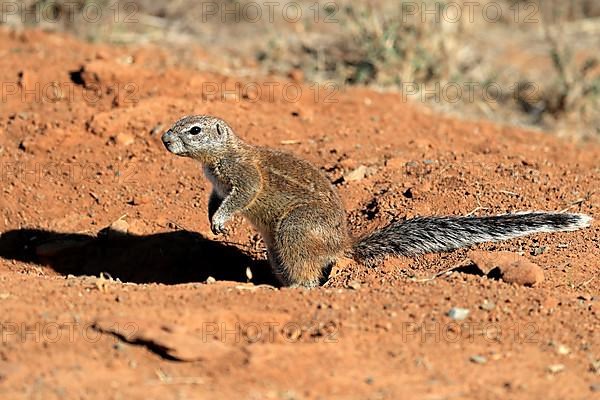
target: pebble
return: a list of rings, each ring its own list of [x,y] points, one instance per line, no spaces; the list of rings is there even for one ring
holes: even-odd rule
[[[361,286],[360,282],[356,281],[351,281],[350,283],[349,281],[348,287],[355,290],[359,290],[361,287]]]
[[[591,371],[598,374],[599,372],[600,374],[600,360],[595,360],[591,362],[590,367]]]
[[[485,356],[479,355],[473,355],[468,359],[472,362],[478,364],[483,364],[487,363],[487,359]]]
[[[290,79],[296,82],[300,82],[304,80],[304,73],[301,69],[297,68],[292,68],[287,74]]]
[[[537,247],[532,249],[530,253],[531,255],[536,256],[543,254],[546,251],[547,247],[545,246],[540,246],[542,247]]]
[[[114,235],[114,233],[119,234],[127,234],[128,230],[129,230],[129,226],[128,222],[123,219],[119,219],[115,221],[110,225],[109,234],[111,231]]]
[[[565,365],[563,364],[553,364],[548,366],[548,371],[553,374],[556,374],[561,372],[564,371],[565,367]]]
[[[496,306],[495,303],[486,299],[487,300],[484,300],[480,306],[481,309],[488,311],[492,311],[495,307]]]
[[[558,345],[556,349],[556,352],[561,355],[567,355],[570,353],[570,349],[567,347],[563,345]]]
[[[100,50],[95,53],[94,57],[99,60],[105,60],[109,58],[110,56],[105,52]]]
[[[147,195],[142,194],[140,195],[133,196],[133,197],[129,202],[129,204],[136,206],[146,204],[150,202],[151,201],[151,197]]]
[[[18,80],[17,82],[20,87],[26,90],[30,90],[35,89],[36,81],[35,77],[29,72],[27,71],[19,71],[17,77],[18,75]]]
[[[113,344],[113,347],[116,351],[120,351],[124,350],[125,346],[124,344],[120,342],[117,342]]]
[[[216,279],[214,277],[210,276],[206,279],[206,283],[208,284],[212,284],[216,283]]]
[[[599,383],[595,383],[591,385],[590,386],[590,390],[593,392],[600,392],[600,381]]]
[[[129,219],[128,223],[129,225],[127,231],[128,234],[133,235],[138,235],[140,236],[149,233],[146,225],[143,220],[137,219]]]
[[[462,320],[466,319],[470,312],[470,310],[465,308],[462,308],[454,307],[449,310],[448,315],[451,319],[456,320]]]
[[[352,171],[344,175],[344,181],[348,182],[361,180],[365,178],[367,173],[367,168],[365,165],[361,165]]]

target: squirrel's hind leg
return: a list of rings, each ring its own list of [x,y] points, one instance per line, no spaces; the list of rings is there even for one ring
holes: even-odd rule
[[[284,285],[295,287],[314,287],[319,286],[328,270],[343,254],[346,233],[344,225],[335,220],[335,215],[325,213],[317,207],[301,206],[291,211],[281,222],[277,230],[274,234],[268,250],[270,263],[275,273]]]
[[[268,249],[268,258],[274,273],[283,286],[294,287],[313,288],[319,286],[323,280],[324,275],[336,261],[334,260],[307,258],[286,255],[282,257],[280,252],[275,248]]]

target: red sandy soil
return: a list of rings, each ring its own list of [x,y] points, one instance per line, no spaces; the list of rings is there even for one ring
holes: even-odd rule
[[[335,103],[327,102],[327,90],[318,94],[306,84],[298,101],[287,101],[281,94],[285,80],[258,100],[243,91],[219,97],[207,95],[207,83],[234,87],[235,82],[276,82],[274,78],[242,79],[179,68],[166,50],[89,45],[62,35],[31,31],[19,33],[0,30],[0,72],[3,98],[0,119],[0,155],[2,162],[0,237],[0,302],[2,343],[0,347],[0,399],[238,398],[243,399],[592,399],[600,395],[600,294],[600,224],[580,232],[533,236],[503,243],[477,246],[477,250],[517,252],[543,268],[546,280],[534,287],[519,286],[471,273],[455,272],[428,279],[465,261],[468,251],[392,260],[374,269],[354,265],[340,271],[324,287],[313,290],[274,288],[259,237],[245,221],[234,220],[226,237],[211,235],[206,215],[209,186],[194,161],[175,157],[165,150],[159,137],[168,125],[186,113],[207,113],[224,117],[247,141],[286,150],[321,166],[343,195],[353,233],[359,234],[396,218],[435,214],[483,214],[536,209],[581,211],[599,219],[600,146],[568,143],[547,135],[488,123],[452,120],[403,101],[401,95],[354,89],[332,93]],[[453,321],[446,315],[453,306],[471,310],[465,321]],[[367,175],[355,181],[341,178],[363,164]],[[128,226],[128,234],[104,229],[115,223]],[[57,81],[60,100],[49,84]]]

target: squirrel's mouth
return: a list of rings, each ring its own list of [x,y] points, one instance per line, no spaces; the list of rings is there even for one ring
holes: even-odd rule
[[[167,150],[172,153],[179,156],[185,156],[189,155],[189,152],[181,145],[182,144],[177,142],[173,142],[167,143],[163,142]]]
[[[174,154],[184,156],[188,154],[180,139],[173,135],[171,131],[167,131],[161,138],[164,145],[168,151]]]

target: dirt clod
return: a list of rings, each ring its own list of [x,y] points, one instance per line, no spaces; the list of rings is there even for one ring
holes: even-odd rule
[[[135,137],[131,134],[123,132],[121,132],[114,136],[113,139],[116,144],[122,146],[128,146],[134,143],[135,139]]]
[[[508,252],[495,252],[491,253],[479,251],[471,251],[468,255],[469,259],[486,275],[493,277],[497,277],[508,283],[513,283],[526,286],[533,286],[541,283],[544,279],[544,274],[542,269],[537,265],[531,262],[524,257],[514,253]]]

